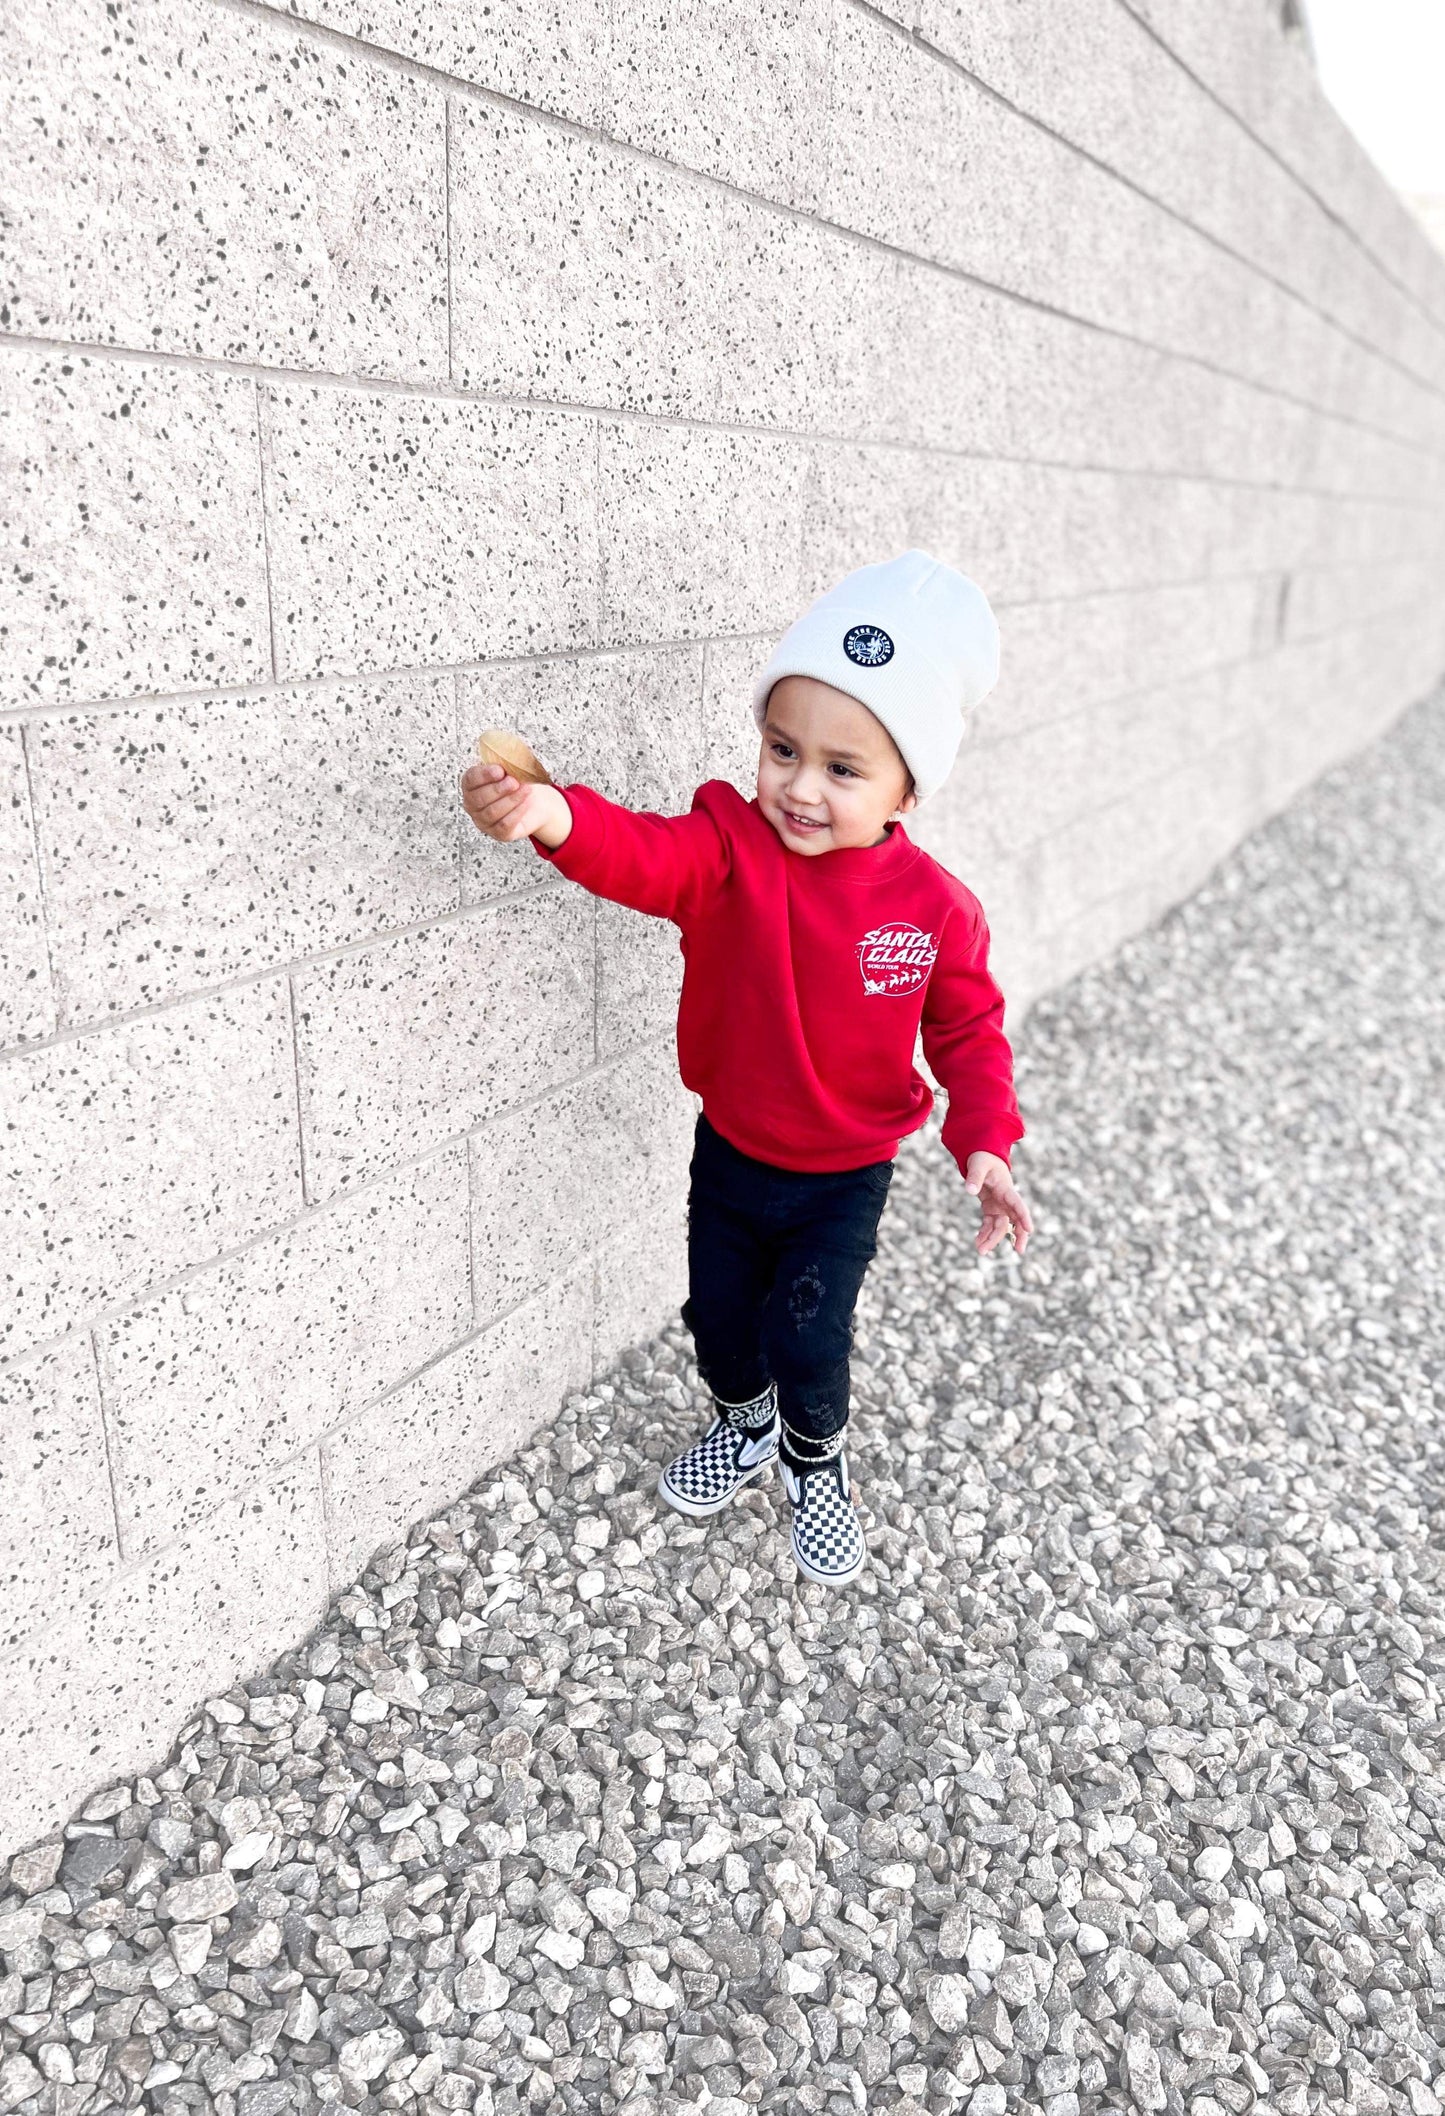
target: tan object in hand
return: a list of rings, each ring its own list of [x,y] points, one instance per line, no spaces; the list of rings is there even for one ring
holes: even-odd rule
[[[504,729],[490,728],[480,735],[477,744],[478,759],[485,764],[499,764],[520,782],[552,785],[554,781],[542,761],[517,733]]]

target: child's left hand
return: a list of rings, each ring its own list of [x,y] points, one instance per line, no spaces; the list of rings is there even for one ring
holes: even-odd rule
[[[1031,1215],[1021,1195],[1014,1185],[1008,1164],[995,1154],[980,1150],[969,1154],[964,1187],[972,1194],[979,1195],[984,1220],[976,1239],[976,1248],[981,1256],[990,1252],[1012,1229],[1016,1254],[1022,1255],[1033,1227]]]

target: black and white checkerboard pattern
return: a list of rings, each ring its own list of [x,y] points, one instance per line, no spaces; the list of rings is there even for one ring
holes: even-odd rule
[[[728,1413],[754,1406],[723,1407],[702,1439],[676,1457],[664,1469],[659,1480],[659,1494],[672,1508],[696,1518],[716,1513],[740,1491],[755,1482],[777,1457],[780,1430],[774,1399],[772,1420],[759,1430],[728,1422]]]
[[[796,1563],[806,1577],[823,1584],[840,1584],[856,1576],[865,1562],[866,1548],[858,1516],[852,1501],[845,1454],[798,1474],[785,1462],[781,1470],[792,1507],[791,1549]]]

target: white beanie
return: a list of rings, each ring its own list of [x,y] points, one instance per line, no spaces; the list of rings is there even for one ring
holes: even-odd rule
[[[963,733],[963,716],[993,688],[999,673],[999,629],[988,601],[976,582],[918,548],[892,560],[859,567],[823,595],[788,628],[754,686],[753,711],[761,729],[772,687],[788,675],[808,676],[826,683],[864,704],[889,731],[912,776],[919,801],[940,788],[954,764]]]

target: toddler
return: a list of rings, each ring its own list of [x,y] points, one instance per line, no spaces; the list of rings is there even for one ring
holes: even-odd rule
[[[685,964],[676,1039],[682,1081],[701,1098],[689,1174],[687,1323],[714,1412],[708,1431],[661,1472],[661,1499],[691,1518],[712,1516],[778,1460],[791,1510],[791,1554],[805,1578],[830,1585],[854,1578],[866,1560],[844,1449],[854,1308],[876,1241],[900,1138],[925,1123],[934,1097],[913,1063],[916,1041],[949,1100],[941,1135],[983,1211],[975,1247],[984,1255],[1009,1233],[1022,1254],[1033,1222],[1010,1176],[1009,1149],[1023,1134],[984,915],[972,892],[908,837],[901,819],[942,784],[957,756],[965,712],[991,690],[998,673],[998,627],[977,584],[919,550],[853,571],[790,626],[753,688],[761,745],[754,799],[718,778],[699,786],[684,816],[632,812],[586,786],[521,783],[498,764],[473,764],[461,777],[464,806],[483,833],[502,842],[529,836],[538,855],[595,893],[678,925]]]

